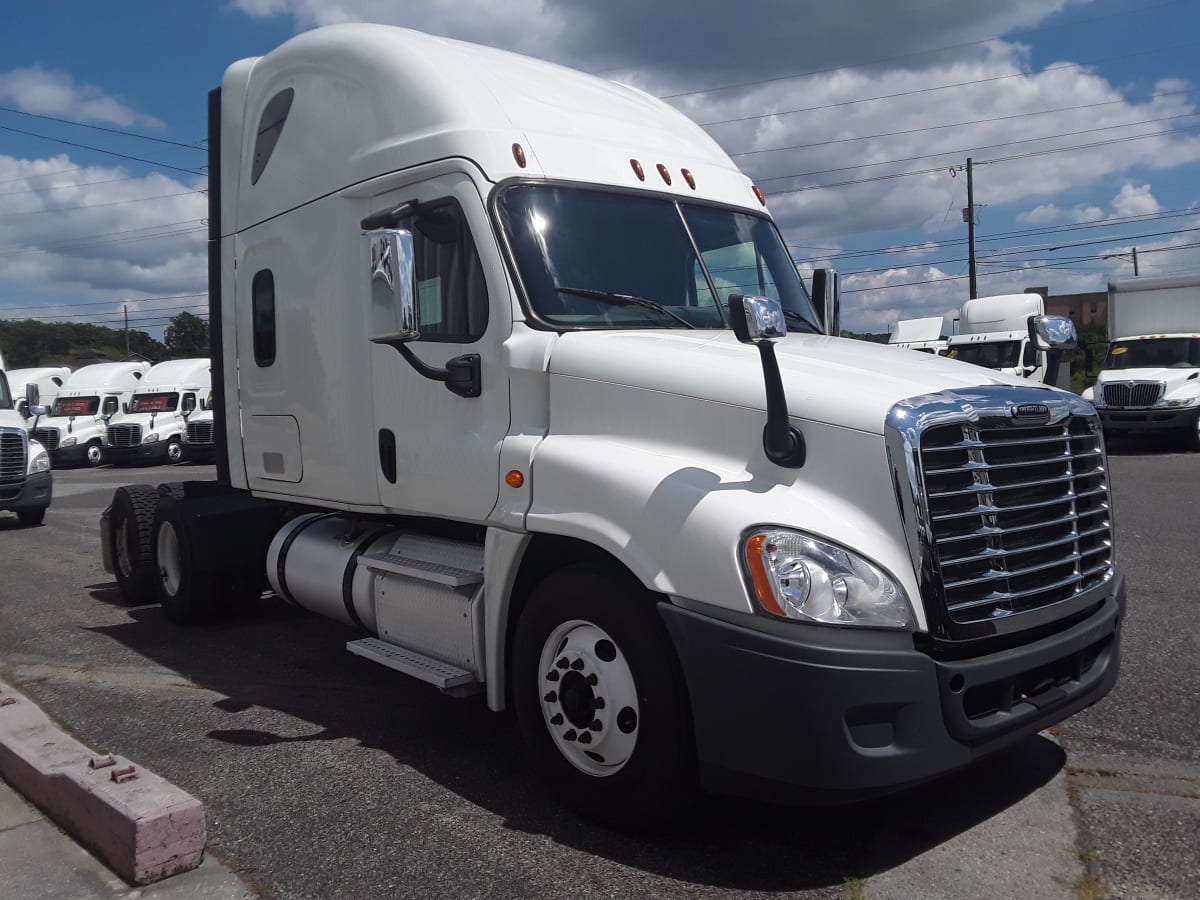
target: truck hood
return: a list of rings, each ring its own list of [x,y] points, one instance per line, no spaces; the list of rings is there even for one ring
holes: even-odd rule
[[[848,339],[793,333],[774,345],[791,417],[882,434],[887,411],[900,400],[948,389],[1007,384],[1028,389],[1042,386],[976,366],[926,354]],[[763,374],[757,347],[740,344],[731,331],[655,331],[572,332],[561,335],[552,352],[548,371],[553,375],[574,377],[714,401],[761,410],[766,408]]]
[[[27,426],[26,421],[21,415],[14,410],[8,409],[0,409],[0,428],[16,428],[22,430],[26,430]]]
[[[1097,377],[1097,385],[1140,381],[1147,382],[1164,382],[1166,386],[1164,397],[1170,397],[1176,390],[1190,386],[1200,393],[1200,371],[1195,368],[1168,368],[1146,367],[1103,371]]]

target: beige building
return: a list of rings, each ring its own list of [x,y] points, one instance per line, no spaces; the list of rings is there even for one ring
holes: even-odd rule
[[[1107,327],[1107,293],[1102,291],[1059,295],[1049,295],[1047,287],[1031,287],[1025,289],[1025,293],[1037,293],[1044,296],[1047,314],[1069,317],[1078,326],[1097,324]]]

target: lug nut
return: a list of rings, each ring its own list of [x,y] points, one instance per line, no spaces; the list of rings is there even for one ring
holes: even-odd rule
[[[589,726],[590,730],[598,732],[602,730],[602,722],[598,719],[596,719],[591,722]]]
[[[559,671],[552,669],[545,677],[547,681],[553,682],[557,682],[560,678]]]
[[[606,705],[605,699],[602,697],[595,697],[593,703],[593,710],[599,710],[604,709]]]
[[[563,715],[559,713],[557,713],[551,717],[550,722],[551,724],[556,726],[562,724],[564,720]]]
[[[590,744],[592,740],[591,734],[588,732],[584,732],[580,734],[578,739],[581,744]]]
[[[568,660],[564,657],[563,657],[556,661],[555,665],[557,669],[563,670],[567,669],[569,664]]]
[[[572,742],[577,739],[577,734],[574,729],[570,729],[562,735],[564,741]]]
[[[558,694],[553,690],[544,695],[544,701],[548,703],[553,703],[558,701]]]
[[[584,669],[584,663],[582,659],[577,659],[570,663],[570,669],[577,671]]]
[[[586,681],[589,686],[596,686],[598,683],[598,677],[595,673],[591,673],[586,676]]]

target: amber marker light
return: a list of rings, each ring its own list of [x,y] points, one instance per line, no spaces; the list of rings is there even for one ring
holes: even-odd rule
[[[766,535],[755,535],[746,543],[745,554],[747,564],[757,597],[763,608],[769,612],[779,616],[785,615],[775,598],[764,560],[765,553],[769,552],[774,548],[767,543]]]
[[[669,186],[672,182],[670,173],[664,164],[657,164],[657,169],[664,182]]]
[[[695,190],[696,186],[695,179],[689,169],[684,168],[680,171],[686,182],[691,189]]]
[[[519,488],[523,486],[525,480],[523,474],[517,470],[511,470],[505,475],[505,479],[506,484],[513,488]]]
[[[522,146],[518,143],[512,143],[512,152],[516,162],[520,168],[526,168],[527,164],[526,156]]]
[[[752,188],[754,194],[762,206],[766,207],[766,201],[764,193],[757,185],[753,185]]]
[[[640,182],[645,180],[645,173],[642,164],[636,159],[630,159],[630,165]]]

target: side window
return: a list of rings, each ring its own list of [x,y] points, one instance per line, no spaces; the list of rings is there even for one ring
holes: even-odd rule
[[[440,201],[424,207],[402,225],[413,233],[414,256],[421,339],[436,342],[468,343],[479,339],[486,329],[488,318],[488,298],[482,265],[461,208],[455,201]]]
[[[103,402],[102,411],[102,416],[108,416],[115,415],[118,410],[118,398],[114,396],[106,396]]]
[[[270,270],[261,270],[254,275],[252,282],[253,347],[256,364],[260,367],[269,367],[274,363],[276,352],[275,299],[273,275]]]
[[[1024,347],[1022,365],[1025,367],[1035,367],[1038,365],[1037,350],[1035,345],[1031,342],[1027,342]]]
[[[284,126],[294,98],[294,89],[288,88],[277,94],[268,102],[258,124],[251,173],[251,185],[256,184],[266,167],[275,149]]]

